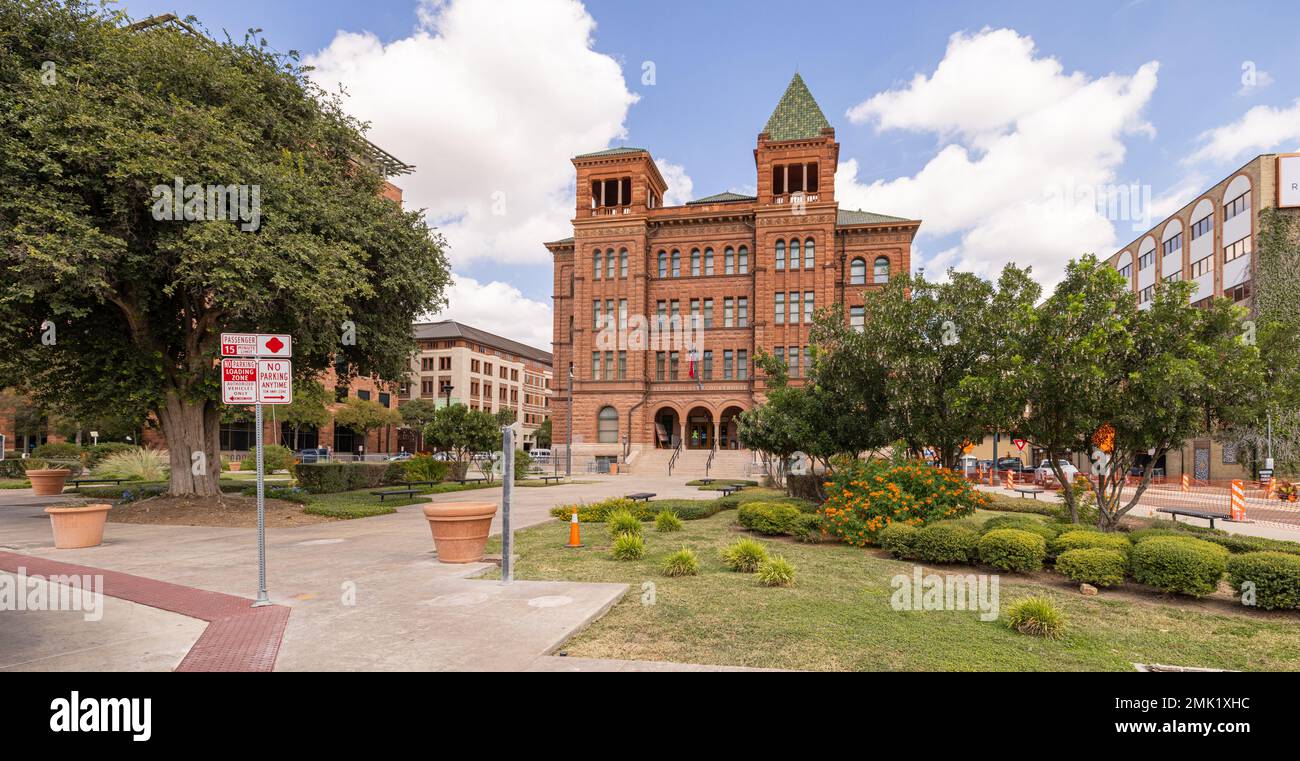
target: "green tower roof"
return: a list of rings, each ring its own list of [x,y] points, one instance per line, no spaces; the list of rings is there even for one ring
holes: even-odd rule
[[[773,141],[781,141],[817,137],[822,129],[831,127],[800,75],[796,72],[763,130]]]

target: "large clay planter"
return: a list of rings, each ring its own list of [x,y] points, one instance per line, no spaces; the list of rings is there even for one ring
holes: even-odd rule
[[[444,563],[465,563],[476,562],[482,559],[492,520],[498,509],[497,504],[485,502],[449,502],[426,504],[422,510],[429,523],[436,548],[438,560]]]
[[[49,507],[44,510],[50,516],[56,549],[73,549],[97,546],[101,544],[106,516],[111,504],[93,504],[79,507]]]
[[[25,474],[32,484],[34,495],[39,496],[56,496],[61,494],[66,480],[70,474],[70,470],[63,468],[55,469],[36,469],[28,470]]]

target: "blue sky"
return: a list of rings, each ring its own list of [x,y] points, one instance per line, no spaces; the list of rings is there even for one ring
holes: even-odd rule
[[[551,274],[540,240],[565,236],[572,205],[569,154],[619,144],[641,145],[689,179],[690,197],[754,186],[753,142],[795,69],[802,73],[841,142],[840,204],[924,219],[913,262],[935,271],[951,265],[991,274],[1006,260],[1033,265],[1048,284],[1068,256],[1126,243],[1138,234],[1128,220],[1044,218],[1039,208],[1046,188],[1134,183],[1150,187],[1155,215],[1164,215],[1259,152],[1300,147],[1299,51],[1300,5],[1258,2],[917,3],[657,2],[534,0],[525,3],[314,0],[126,0],[124,7],[135,18],[169,11],[195,15],[214,33],[257,27],[275,48],[319,55],[325,76],[349,80],[360,116],[374,121],[373,139],[419,167],[416,177],[399,179],[411,204],[427,207],[449,235],[454,268],[463,285],[452,293],[451,315],[538,345],[548,343]],[[522,152],[531,140],[548,150],[535,160]],[[1041,183],[1019,163],[1045,167]],[[646,61],[653,62],[654,84],[642,83]],[[971,91],[982,92],[975,102],[957,103]]]

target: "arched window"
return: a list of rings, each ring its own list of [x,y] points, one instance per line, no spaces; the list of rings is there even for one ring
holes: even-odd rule
[[[741,246],[738,250],[738,255],[737,270],[738,274],[747,274],[748,270],[748,251],[746,246]]]
[[[888,257],[881,256],[876,259],[874,265],[874,283],[879,284],[889,283],[890,273],[890,266]]]
[[[710,276],[714,274],[714,252],[712,248],[706,248],[704,252],[704,274]]]
[[[735,274],[735,258],[734,249],[729,246],[724,249],[724,274],[729,275]]]
[[[615,277],[616,271],[615,252],[611,247],[606,254],[606,277],[611,279]]]
[[[814,238],[809,238],[805,241],[804,254],[804,268],[813,268],[815,263],[815,258],[814,254],[815,248]]]
[[[782,240],[777,240],[775,248],[775,270],[783,270],[785,267],[785,259],[786,253],[785,242]]]
[[[601,408],[598,414],[598,418],[597,437],[598,443],[618,443],[618,429],[619,423],[617,411],[611,406],[606,406]]]
[[[672,277],[680,277],[681,273],[681,256],[679,250],[673,250],[671,255],[672,267],[672,272],[671,270]]]
[[[658,253],[658,277],[665,278],[668,274],[668,257],[666,252],[662,250]]]
[[[800,264],[800,241],[796,237],[789,242],[789,269],[794,270],[799,268]]]
[[[602,253],[598,248],[593,254],[593,278],[598,279],[601,277],[602,267]]]
[[[619,276],[625,279],[628,275],[628,250],[624,248],[619,250]]]
[[[692,249],[690,256],[690,268],[691,276],[699,276],[701,273],[700,249]]]
[[[866,281],[866,268],[865,261],[861,258],[854,258],[850,265],[850,285],[865,285]]]

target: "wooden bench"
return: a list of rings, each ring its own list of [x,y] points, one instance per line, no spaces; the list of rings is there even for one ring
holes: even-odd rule
[[[651,498],[655,496],[655,493],[643,492],[638,492],[625,495],[625,498],[634,501],[643,501],[648,502]]]
[[[80,487],[85,484],[110,484],[119,485],[128,480],[120,478],[99,478],[95,479],[75,479],[67,482],[73,486],[74,491],[79,491]]]
[[[379,496],[381,502],[385,501],[386,497],[391,496],[397,496],[401,495],[412,496],[419,493],[420,489],[402,489],[398,490],[378,491],[371,491],[370,494]]]
[[[1022,498],[1031,493],[1036,501],[1037,499],[1037,495],[1045,490],[1044,488],[1036,486],[1016,486],[1013,490],[1020,494]]]
[[[1156,512],[1170,514],[1173,521],[1177,522],[1177,516],[1180,515],[1205,519],[1209,521],[1211,530],[1213,529],[1215,519],[1219,520],[1232,521],[1231,516],[1224,514],[1190,509],[1178,508],[1157,508]]]

